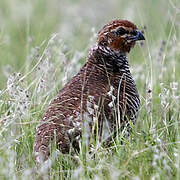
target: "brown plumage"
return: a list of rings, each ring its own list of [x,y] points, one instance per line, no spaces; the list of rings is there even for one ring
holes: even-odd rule
[[[54,100],[50,104],[44,115],[40,125],[37,127],[34,148],[35,155],[38,162],[41,162],[47,159],[50,153],[50,144],[56,142],[57,148],[59,148],[62,153],[68,153],[71,146],[75,149],[79,151],[79,138],[81,138],[83,126],[87,129],[88,138],[92,135],[95,124],[98,124],[98,133],[100,141],[108,139],[115,132],[131,120],[134,122],[137,116],[140,102],[135,83],[131,75],[127,58],[127,54],[134,45],[137,40],[144,40],[144,36],[137,28],[134,24],[126,20],[114,20],[101,29],[98,34],[97,44],[91,48],[87,61],[76,76],[73,77],[71,81],[67,83]]]

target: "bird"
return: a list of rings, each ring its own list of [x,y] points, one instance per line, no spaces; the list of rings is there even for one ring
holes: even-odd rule
[[[98,132],[99,141],[106,141],[114,132],[121,131],[121,127],[125,127],[130,122],[135,123],[137,118],[140,105],[140,100],[136,84],[131,74],[128,59],[128,54],[135,45],[137,41],[145,40],[144,34],[137,28],[137,26],[128,20],[116,19],[104,25],[97,35],[97,42],[90,48],[88,57],[85,63],[77,74],[61,89],[56,97],[51,101],[44,114],[38,126],[37,125],[34,146],[34,152],[36,161],[40,163],[45,161],[49,158],[51,150],[51,145],[54,143],[59,151],[64,154],[69,153],[72,147],[75,151],[79,151],[79,143],[82,138],[82,134],[86,132],[88,139],[93,136],[93,132]]]

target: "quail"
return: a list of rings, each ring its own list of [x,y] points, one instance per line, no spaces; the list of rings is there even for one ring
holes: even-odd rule
[[[91,48],[86,62],[77,74],[61,89],[56,97],[52,100],[43,117],[36,129],[36,133],[34,145],[34,151],[37,162],[42,162],[49,158],[50,152],[51,144],[55,143],[58,149],[63,153],[69,153],[71,147],[79,151],[79,141],[82,135],[84,126],[87,130],[88,138],[92,135],[95,125],[98,129],[98,134],[100,141],[108,139],[112,134],[112,133],[117,131],[130,122],[134,123],[137,117],[140,104],[140,100],[136,85],[131,74],[127,55],[134,46],[136,41],[145,40],[144,36],[140,30],[131,22],[127,20],[114,20],[107,24],[99,31],[96,44]]]

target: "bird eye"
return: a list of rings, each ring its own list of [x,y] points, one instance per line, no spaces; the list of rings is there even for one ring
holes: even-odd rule
[[[123,35],[128,32],[123,28],[121,26],[116,32],[117,35]]]

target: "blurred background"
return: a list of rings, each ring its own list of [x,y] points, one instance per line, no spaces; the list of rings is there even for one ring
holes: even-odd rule
[[[49,39],[52,34],[59,33],[60,36],[72,52],[77,51],[83,51],[86,55],[90,46],[95,40],[93,37],[94,33],[98,31],[104,24],[114,19],[127,19],[133,22],[141,29],[145,27],[146,39],[146,43],[148,46],[142,51],[147,51],[152,54],[159,50],[162,41],[167,39],[171,28],[180,27],[179,9],[178,8],[179,5],[178,0],[138,0],[134,1],[130,0],[113,0],[109,1],[105,0],[50,0],[38,0],[34,1],[30,0],[1,0],[0,3],[0,77],[0,88],[4,88],[9,71],[13,72],[16,71],[24,71],[29,56],[31,52],[32,47],[40,46],[43,41]],[[138,54],[139,49],[135,50],[137,54],[135,60],[141,62],[141,56]],[[131,55],[134,56],[134,50]]]

